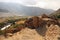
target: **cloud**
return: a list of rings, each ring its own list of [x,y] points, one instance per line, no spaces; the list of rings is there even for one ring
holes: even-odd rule
[[[53,9],[56,10],[60,8],[60,0],[46,0],[48,1],[44,0],[46,1],[42,0],[36,0],[36,3],[33,5],[26,5],[29,6],[33,6],[43,8],[49,9]]]
[[[8,2],[19,3],[25,5],[33,5],[37,2],[34,0],[0,0],[0,2]]]
[[[46,2],[48,4],[43,8],[46,8],[49,9],[47,8],[56,10],[59,8],[60,8],[60,1],[50,1]]]
[[[60,0],[0,0],[0,2],[10,2],[17,3],[27,6],[32,6],[44,8],[48,9],[52,9],[56,10],[56,9],[60,8]]]

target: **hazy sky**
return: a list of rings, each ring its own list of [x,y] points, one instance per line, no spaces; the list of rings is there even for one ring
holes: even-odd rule
[[[56,10],[60,8],[60,0],[0,0],[0,2],[8,2],[17,3],[27,6],[33,6],[43,8],[48,9],[52,9]]]

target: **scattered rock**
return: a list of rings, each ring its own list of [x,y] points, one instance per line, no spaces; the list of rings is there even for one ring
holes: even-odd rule
[[[48,18],[50,17],[45,14],[42,14],[42,18]]]
[[[14,35],[11,33],[7,33],[8,38],[9,37],[12,37]]]
[[[46,40],[57,40],[59,33],[59,27],[60,26],[51,24],[49,28],[47,29],[45,37]]]

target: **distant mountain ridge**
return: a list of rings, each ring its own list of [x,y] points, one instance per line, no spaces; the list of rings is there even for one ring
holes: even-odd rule
[[[46,13],[46,14],[52,13],[54,10],[51,10],[51,9],[43,9],[43,8],[39,8],[39,7],[28,7],[20,4],[17,4],[17,3],[3,3],[3,2],[0,2],[0,12],[2,12],[4,16],[5,13],[7,13],[6,16],[10,14],[10,15],[17,15],[18,16],[18,15],[22,15],[22,16],[37,16],[37,15],[41,15],[42,13]],[[4,12],[6,12],[4,13]],[[1,13],[0,14],[1,15]],[[1,11],[2,10],[2,11]]]

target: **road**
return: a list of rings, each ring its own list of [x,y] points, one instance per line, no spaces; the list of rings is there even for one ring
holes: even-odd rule
[[[4,30],[12,25],[12,23],[10,23],[6,25],[0,29],[0,30]]]

